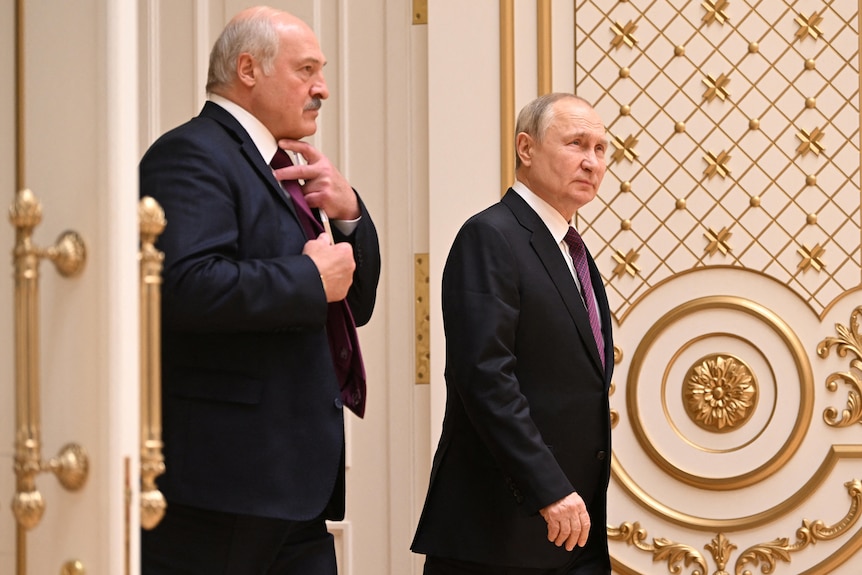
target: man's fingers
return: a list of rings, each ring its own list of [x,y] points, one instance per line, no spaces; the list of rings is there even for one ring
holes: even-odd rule
[[[549,521],[548,524],[548,540],[552,542],[556,542],[557,537],[560,532],[560,527],[559,522],[555,521]]]
[[[283,149],[299,153],[310,163],[316,162],[321,157],[321,153],[316,148],[305,142],[299,140],[285,139],[278,140],[278,146]]]

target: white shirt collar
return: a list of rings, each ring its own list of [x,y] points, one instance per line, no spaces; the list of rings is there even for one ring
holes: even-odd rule
[[[266,163],[269,164],[278,148],[275,138],[269,131],[256,117],[236,103],[222,96],[215,94],[209,94],[208,100],[222,107],[236,119],[249,135],[252,141]]]
[[[561,243],[572,223],[566,221],[562,215],[548,203],[529,189],[524,183],[516,180],[511,188],[520,195],[525,201],[537,214],[546,226],[554,239],[557,243]]]

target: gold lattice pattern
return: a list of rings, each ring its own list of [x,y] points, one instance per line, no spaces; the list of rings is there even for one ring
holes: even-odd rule
[[[613,148],[609,170],[598,199],[580,210],[579,217],[608,284],[612,307],[618,316],[657,283],[694,268],[721,265],[756,270],[787,284],[819,313],[840,294],[860,284],[860,150],[858,2],[805,2],[792,0],[675,2],[578,1],[576,5],[576,93],[593,102],[606,123]]]

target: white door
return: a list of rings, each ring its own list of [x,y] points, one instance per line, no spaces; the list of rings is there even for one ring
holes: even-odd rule
[[[4,57],[0,66],[3,89],[0,99],[3,126],[0,148],[4,215],[20,189],[29,188],[42,206],[42,216],[32,233],[33,252],[51,247],[63,230],[77,231],[87,250],[83,270],[73,278],[62,277],[46,257],[26,272],[40,277],[13,277],[12,253],[16,235],[7,216],[0,227],[0,252],[6,254],[4,280],[0,282],[0,470],[0,571],[11,574],[98,573],[124,574],[136,559],[138,439],[138,297],[136,9],[133,4],[99,0],[70,3],[32,0],[3,3],[0,13]],[[22,439],[39,440],[30,444],[28,465],[47,467],[65,444],[75,442],[85,450],[89,463],[86,480],[77,491],[66,491],[51,472],[37,473],[33,484],[45,503],[42,519],[25,513],[32,527],[20,530],[12,511],[13,496],[21,504],[36,497],[26,485],[17,486],[13,466],[16,446],[25,454]],[[20,73],[16,77],[15,50],[20,47]],[[27,302],[14,314],[13,303]],[[22,432],[16,425],[29,424]]]
[[[609,129],[614,155],[598,199],[580,211],[580,223],[606,283],[615,321],[614,452],[608,527],[615,572],[623,574],[690,573],[856,574],[862,546],[862,412],[860,303],[860,131],[858,2],[619,2],[551,0],[432,1],[428,25],[430,233],[432,308],[432,441],[436,439],[444,403],[442,333],[438,301],[441,269],[453,236],[465,218],[495,201],[512,181],[512,126],[518,109],[541,92],[574,91],[594,103]]]

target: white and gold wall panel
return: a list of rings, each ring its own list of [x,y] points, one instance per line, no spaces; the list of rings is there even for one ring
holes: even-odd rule
[[[612,159],[598,199],[581,209],[577,218],[606,283],[615,323],[616,365],[612,398],[614,451],[608,529],[615,574],[755,575],[858,575],[862,550],[862,366],[860,237],[860,9],[858,1],[703,0],[693,1],[478,0],[468,3],[437,0],[429,11],[429,83],[439,91],[429,102],[429,138],[432,217],[431,273],[434,290],[453,231],[481,205],[492,204],[513,180],[512,128],[517,110],[535,96],[548,90],[573,91],[594,103],[608,127]],[[432,392],[442,387],[441,335],[432,320]],[[500,153],[494,162],[477,143],[497,137]],[[496,49],[498,69],[490,68],[488,51]],[[442,393],[431,398],[442,416]],[[499,98],[489,99],[488,87],[500,89]],[[499,113],[499,129],[487,128]]]
[[[574,91],[593,102],[606,122],[613,149],[609,171],[598,199],[578,212],[579,220],[604,276],[616,320],[619,357],[615,379],[614,473],[609,530],[616,570],[621,573],[855,573],[850,557],[861,547],[862,443],[858,328],[853,294],[860,284],[859,6],[854,2],[706,2],[697,3],[645,2],[574,2]]]
[[[689,270],[715,266],[731,266],[759,272],[790,286],[818,315],[840,295],[860,284],[859,65],[858,6],[855,2],[709,1],[701,3],[643,2],[577,2],[575,68],[577,92],[594,102],[607,124],[614,147],[613,162],[600,199],[578,214],[605,246],[597,255],[615,265],[606,268],[613,308],[621,316],[652,287]]]

